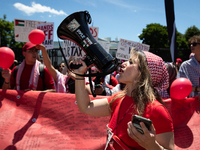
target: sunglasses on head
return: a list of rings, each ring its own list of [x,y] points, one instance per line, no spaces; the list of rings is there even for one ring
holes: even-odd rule
[[[195,46],[198,44],[200,44],[200,43],[194,42],[193,43],[189,43],[189,47],[190,47],[192,46],[190,45]]]

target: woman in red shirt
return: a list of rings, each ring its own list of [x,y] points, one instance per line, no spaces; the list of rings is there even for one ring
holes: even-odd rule
[[[167,149],[174,150],[174,137],[172,119],[167,110],[164,106],[160,97],[156,89],[153,88],[151,76],[148,68],[146,58],[143,52],[132,49],[131,54],[129,61],[123,63],[121,67],[121,71],[119,73],[119,82],[126,84],[124,90],[108,98],[100,99],[91,101],[89,95],[85,89],[85,85],[84,78],[80,76],[76,76],[75,85],[75,91],[77,103],[80,111],[89,115],[101,117],[106,116],[111,116],[110,122],[107,128],[108,135],[105,150],[111,150],[115,149],[119,150],[123,149],[128,150],[134,149],[141,150],[160,150]],[[139,122],[144,134],[142,134],[133,126],[132,121],[132,115],[136,115],[134,114],[142,116],[151,120],[152,124],[149,131],[143,122]],[[84,74],[87,68],[86,64],[82,60],[78,60],[72,63],[77,64],[81,64],[83,66],[73,71],[78,74]]]

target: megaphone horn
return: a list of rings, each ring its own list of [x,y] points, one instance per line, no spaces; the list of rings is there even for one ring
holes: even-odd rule
[[[101,72],[105,72],[110,73],[114,71],[116,67],[115,63],[114,65],[114,60],[112,56],[104,50],[104,48],[95,40],[90,31],[88,26],[91,22],[91,17],[88,11],[80,11],[72,14],[65,18],[60,25],[57,30],[57,34],[59,38],[65,40],[67,39],[75,43],[81,47],[89,57],[91,59],[90,62],[92,61],[98,69]],[[86,65],[88,66],[87,62]]]

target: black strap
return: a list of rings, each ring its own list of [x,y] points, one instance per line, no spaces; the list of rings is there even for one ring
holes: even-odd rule
[[[16,75],[19,67],[21,65],[18,65],[14,70],[13,74],[14,78],[15,79],[16,79]]]
[[[92,93],[93,97],[96,97],[96,94],[94,93],[92,84],[91,77],[96,77],[97,80],[100,80],[100,78],[105,76],[113,72],[114,71],[116,70],[113,68],[114,69],[109,72],[97,73],[91,74],[91,70],[89,70],[89,74],[84,74],[84,75],[73,73],[79,76],[85,77],[89,77],[90,88]],[[68,69],[68,70],[72,72],[72,71],[69,66],[65,57],[59,41],[58,39],[59,47],[59,48],[63,57],[65,62]],[[115,59],[115,65],[117,68],[118,63],[117,59]]]
[[[45,83],[45,73],[44,68],[45,68],[44,64],[40,63],[39,66],[40,77],[42,78],[43,82],[43,90],[46,90],[47,89]]]

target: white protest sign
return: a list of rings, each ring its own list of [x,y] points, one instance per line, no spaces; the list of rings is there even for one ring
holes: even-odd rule
[[[85,53],[82,49],[83,48],[81,48],[76,44],[73,42],[69,40],[64,40],[63,43],[63,52],[66,58],[67,59],[68,59],[72,56],[75,56],[82,57],[86,54]]]
[[[97,27],[89,27],[91,33],[95,39],[97,42],[98,40],[98,36],[99,28]]]
[[[130,56],[130,51],[132,47],[134,47],[138,50],[149,51],[150,46],[146,44],[142,44],[138,42],[130,41],[131,40],[120,39],[119,44],[118,42],[118,47],[116,55],[116,58],[126,60],[128,60]]]
[[[37,29],[38,29],[42,30],[45,34],[45,39],[42,44],[47,48],[45,49],[53,49],[53,45],[54,43],[53,39],[54,27],[54,23],[52,22],[47,22],[49,23],[45,23],[39,24],[37,25]]]
[[[18,19],[14,19],[14,27],[15,37],[15,41],[22,42],[29,42],[28,36],[31,31],[35,29],[37,29],[37,25],[41,23],[46,23],[44,22],[38,21],[28,20]]]
[[[85,56],[86,54],[82,48],[75,43],[69,40],[64,40],[63,45],[63,52],[66,58],[67,59],[68,59],[72,56],[76,56],[81,57]],[[98,41],[98,42],[106,51],[106,52],[110,53],[109,52],[110,43],[106,41]]]
[[[100,41],[99,39],[98,43],[104,48],[107,53],[109,53],[110,46],[110,42],[104,41]]]

